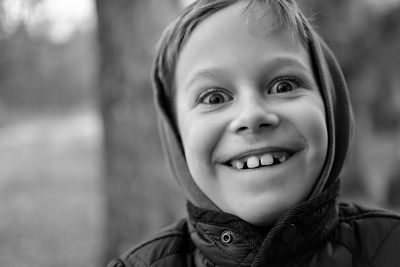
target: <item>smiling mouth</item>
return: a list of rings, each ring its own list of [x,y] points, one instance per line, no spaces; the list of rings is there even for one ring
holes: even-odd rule
[[[230,160],[224,164],[237,170],[241,170],[254,169],[264,167],[270,167],[278,165],[283,163],[287,161],[295,152],[283,151],[277,152],[267,152],[260,154],[249,155],[238,159]]]

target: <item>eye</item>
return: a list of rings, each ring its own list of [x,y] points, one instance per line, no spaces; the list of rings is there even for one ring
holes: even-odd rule
[[[233,99],[231,95],[228,94],[228,93],[216,88],[213,88],[204,92],[199,96],[198,101],[200,103],[211,105],[217,105],[222,104],[226,102],[230,101]]]
[[[272,84],[272,87],[268,90],[268,94],[274,94],[285,93],[290,92],[300,87],[300,81],[294,78],[291,78],[287,77],[285,78],[281,78],[276,81]]]

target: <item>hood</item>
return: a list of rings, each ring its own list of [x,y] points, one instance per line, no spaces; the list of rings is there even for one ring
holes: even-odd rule
[[[311,37],[309,43],[309,50],[322,97],[325,105],[328,136],[328,148],[327,155],[323,169],[319,178],[310,194],[309,199],[319,195],[337,179],[346,161],[353,130],[353,116],[347,88],[342,72],[334,56],[328,47],[315,31],[311,30]],[[160,134],[164,148],[169,164],[174,176],[183,190],[188,200],[200,208],[215,210],[220,210],[203,192],[197,185],[191,175],[187,166],[182,146],[176,124],[172,114],[170,105],[171,101],[170,91],[163,82],[160,72],[156,64],[154,64],[153,75],[153,80],[155,95],[155,102],[157,109]]]

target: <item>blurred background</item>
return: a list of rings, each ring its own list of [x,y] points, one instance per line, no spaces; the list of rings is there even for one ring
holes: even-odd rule
[[[0,266],[59,267],[100,266],[146,236],[174,221],[184,213],[185,200],[165,164],[158,135],[149,77],[154,46],[162,30],[190,0],[0,0]],[[357,122],[353,149],[342,179],[342,199],[353,200],[367,204],[400,210],[400,0],[343,0],[331,1],[303,0],[299,2],[307,15],[338,57],[349,85]]]

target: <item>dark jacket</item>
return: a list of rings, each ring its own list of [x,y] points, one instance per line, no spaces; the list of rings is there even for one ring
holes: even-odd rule
[[[400,216],[384,210],[370,209],[351,204],[337,204],[337,188],[331,188],[305,206],[298,206],[289,213],[282,221],[278,221],[272,229],[258,229],[246,223],[233,215],[198,208],[190,204],[188,205],[189,219],[183,219],[147,241],[131,249],[122,257],[111,262],[107,267],[158,266],[198,266],[299,266],[322,267],[338,266],[342,267],[353,266],[374,266],[379,267],[394,266],[400,266]]]

